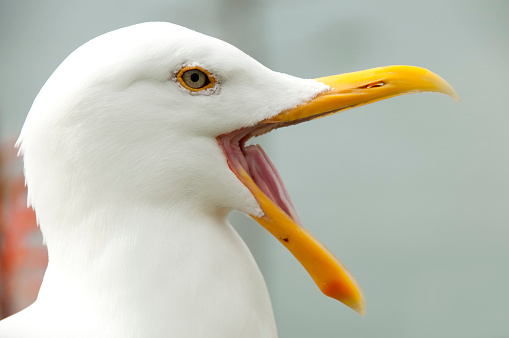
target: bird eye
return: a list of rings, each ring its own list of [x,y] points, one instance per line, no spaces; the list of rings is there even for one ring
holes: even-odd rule
[[[177,76],[177,78],[182,86],[192,91],[198,91],[213,87],[215,82],[214,77],[207,71],[198,67],[185,67],[180,70]]]

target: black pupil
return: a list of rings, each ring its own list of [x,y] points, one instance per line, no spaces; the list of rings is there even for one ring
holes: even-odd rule
[[[200,74],[194,73],[190,76],[191,81],[195,82],[199,81],[200,76],[198,75]]]

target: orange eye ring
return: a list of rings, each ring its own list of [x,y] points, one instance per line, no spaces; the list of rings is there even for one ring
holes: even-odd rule
[[[191,91],[196,92],[215,87],[216,80],[212,74],[208,71],[198,66],[187,66],[180,69],[176,77],[181,85],[185,88]]]

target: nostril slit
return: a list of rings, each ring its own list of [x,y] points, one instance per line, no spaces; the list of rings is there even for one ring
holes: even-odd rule
[[[366,89],[380,87],[385,85],[385,82],[381,81],[377,81],[377,82],[370,83],[366,85],[357,88],[360,89]]]

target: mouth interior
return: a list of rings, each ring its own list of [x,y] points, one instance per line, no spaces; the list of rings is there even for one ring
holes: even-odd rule
[[[243,128],[217,138],[224,152],[228,162],[229,167],[253,194],[256,198],[257,193],[256,188],[257,188],[285,213],[297,223],[301,224],[300,218],[276,168],[260,145],[252,145],[246,146],[246,143],[250,138],[264,134],[274,129],[284,126],[284,123],[262,123],[253,127]],[[248,182],[239,174],[242,170],[247,173],[254,183]]]

